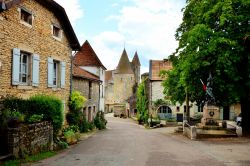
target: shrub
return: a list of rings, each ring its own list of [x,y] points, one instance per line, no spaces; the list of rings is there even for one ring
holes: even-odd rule
[[[68,130],[64,132],[63,131],[64,137],[65,139],[68,144],[73,144],[77,142],[80,138],[80,136],[79,132],[75,132],[71,129],[69,130]]]
[[[61,140],[57,140],[56,139],[55,144],[54,150],[59,150],[68,148],[68,144],[65,142]]]
[[[106,128],[106,124],[107,122],[105,118],[104,119],[104,115],[103,112],[99,111],[98,111],[95,118],[94,119],[94,123],[97,129],[98,128],[100,130],[105,129]]]
[[[95,126],[96,125],[92,122],[90,122],[88,126],[88,128],[90,131],[94,130]]]
[[[66,119],[70,126],[71,125],[79,125],[80,117],[81,116],[80,112],[68,112],[66,116]]]
[[[69,103],[69,107],[71,111],[79,111],[80,108],[82,108],[87,99],[83,96],[79,93],[81,92],[75,91],[73,91],[70,97]]]
[[[61,100],[57,98],[52,96],[41,95],[37,95],[32,97],[29,99],[29,105],[28,113],[32,115],[33,114],[43,114],[44,116],[44,120],[47,120],[52,122],[53,127],[54,135],[57,135],[62,126],[63,122],[63,105]]]
[[[75,132],[79,132],[79,127],[76,125],[72,125],[63,129],[63,132],[67,132],[67,131],[71,130]]]
[[[30,123],[34,123],[41,122],[44,116],[43,114],[39,115],[38,114],[34,114],[30,116],[27,121]]]
[[[88,131],[89,127],[89,124],[85,117],[86,116],[82,116],[82,118],[79,123],[79,128],[81,133],[89,132]]]

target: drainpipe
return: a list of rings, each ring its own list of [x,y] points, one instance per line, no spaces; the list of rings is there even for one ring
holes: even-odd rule
[[[73,59],[76,53],[76,50],[72,55],[71,53],[71,59],[70,57],[71,61],[70,75],[70,96],[72,93],[72,88],[73,90],[72,85],[73,80],[72,82],[73,74]]]

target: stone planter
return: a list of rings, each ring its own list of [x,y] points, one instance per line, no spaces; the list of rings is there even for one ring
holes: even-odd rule
[[[31,155],[39,153],[43,151],[46,151],[53,150],[53,128],[50,122],[40,122],[42,123],[37,123],[26,125],[22,125],[16,128],[8,128],[8,147],[9,153],[13,154],[16,158],[21,158],[26,156],[24,155]]]

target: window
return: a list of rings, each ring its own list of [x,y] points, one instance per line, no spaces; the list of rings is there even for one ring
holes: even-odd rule
[[[50,57],[48,57],[48,87],[60,88],[64,88],[65,84],[66,70],[66,63],[62,61],[56,60]]]
[[[21,9],[21,20],[24,22],[30,24],[28,25],[32,25],[32,14],[29,12],[23,9]]]
[[[59,38],[61,38],[61,29],[57,26],[53,25],[53,36]]]
[[[58,81],[59,83],[58,79],[59,81],[59,61],[55,61],[54,59],[53,64],[53,84],[54,86],[58,86]]]
[[[31,54],[27,52],[21,50],[17,48],[14,48],[13,51],[12,78],[12,85],[27,85],[38,86],[39,84],[39,64],[40,60],[39,55],[35,54]]]
[[[27,86],[30,82],[29,77],[30,79],[30,57],[31,55],[27,53],[21,53],[20,58],[19,74],[19,82],[22,84],[27,84]]]
[[[88,98],[91,99],[92,95],[92,83],[93,82],[89,81],[89,91]]]

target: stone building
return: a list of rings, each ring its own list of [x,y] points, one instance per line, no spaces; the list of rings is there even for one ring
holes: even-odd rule
[[[96,112],[100,110],[104,112],[104,98],[105,94],[104,87],[105,83],[104,80],[105,72],[106,68],[104,66],[101,62],[91,46],[88,41],[85,41],[81,48],[77,53],[75,56],[73,61],[74,65],[73,80],[73,89],[76,90],[80,91],[82,95],[86,97],[88,101],[86,103],[84,109],[83,108],[84,113],[89,121],[93,121],[92,120]]]
[[[117,68],[114,70],[106,71],[106,75],[105,80],[106,84],[105,89],[106,93],[105,100],[105,112],[113,112],[118,116],[129,116],[131,110],[135,108],[135,104],[132,104],[128,101],[134,96],[137,85],[140,81],[140,63],[139,58],[137,52],[135,54],[133,58],[132,62],[129,61],[127,53],[125,49],[124,49],[118,64]]]
[[[171,70],[172,68],[172,63],[167,59],[163,59],[165,60],[150,60],[149,65],[149,73],[144,73],[143,76],[143,80],[145,80],[146,92],[148,100],[148,107],[150,111],[155,113],[163,119],[168,118],[172,118],[177,116],[177,114],[182,114],[186,112],[186,107],[187,106],[178,104],[174,105],[167,101],[164,94],[163,93],[164,88],[162,85],[163,78],[160,75],[160,71],[163,70]],[[193,115],[197,112],[198,108],[197,107],[194,103],[190,103],[190,114]],[[159,101],[164,101],[165,103],[158,105],[160,106],[155,106],[155,102]]]
[[[80,48],[79,43],[64,9],[60,5],[53,1],[49,0],[8,0],[4,1],[1,1],[0,9],[0,92],[0,98],[3,98],[9,95],[24,98],[28,98],[33,95],[40,94],[52,95],[57,97],[62,100],[66,109],[70,91],[70,80],[71,52]]]

